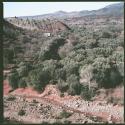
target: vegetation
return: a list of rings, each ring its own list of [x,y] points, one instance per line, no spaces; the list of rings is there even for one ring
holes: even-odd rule
[[[15,70],[13,71],[12,71],[11,75],[9,77],[9,82],[10,86],[14,89],[18,88],[19,75],[17,71]]]
[[[52,84],[56,84],[59,89],[62,93],[67,92],[71,95],[80,95],[85,99],[89,100],[95,95],[95,91],[99,88],[113,88],[123,83],[124,71],[124,38],[123,34],[124,30],[122,27],[122,23],[117,22],[116,21],[117,25],[113,25],[111,19],[108,17],[105,18],[108,19],[103,22],[105,23],[98,23],[98,27],[92,22],[96,22],[96,18],[89,22],[85,21],[84,25],[70,25],[71,30],[66,30],[51,34],[51,37],[46,37],[38,30],[28,31],[19,29],[15,30],[12,26],[7,29],[7,23],[4,29],[4,37],[5,41],[4,46],[4,68],[8,68],[8,64],[13,64],[18,67],[13,71],[11,73],[9,77],[9,82],[13,89],[20,87],[32,86],[36,90],[40,91],[44,90],[45,86],[50,83]],[[36,25],[40,24],[40,21],[34,20],[27,20],[28,24],[33,23],[33,21]],[[12,30],[11,34],[10,34],[10,29]],[[8,45],[10,46],[8,49]]]
[[[71,116],[73,114],[64,110],[60,113],[60,117],[63,118],[67,118]]]
[[[20,111],[19,109],[18,115],[22,116],[25,115],[25,110],[21,109]]]
[[[11,97],[10,95],[7,99],[7,101],[13,101],[17,98],[16,97],[11,95]]]

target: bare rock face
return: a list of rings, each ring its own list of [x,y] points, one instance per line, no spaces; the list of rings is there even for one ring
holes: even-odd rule
[[[60,21],[56,20],[52,20],[48,19],[44,20],[36,20],[32,19],[32,20],[27,19],[23,19],[19,18],[15,17],[17,18],[8,18],[7,21],[8,21],[12,24],[13,24],[18,27],[20,27],[24,29],[33,30],[39,30],[45,33],[46,32],[54,33],[65,30],[70,30],[70,28],[64,23]]]

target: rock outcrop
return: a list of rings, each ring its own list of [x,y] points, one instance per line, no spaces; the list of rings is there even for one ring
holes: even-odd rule
[[[15,17],[13,18],[9,18],[7,19],[10,23],[16,25],[14,26],[20,27],[24,29],[33,30],[39,30],[43,32],[43,33],[47,32],[54,33],[65,30],[70,30],[70,28],[64,23],[58,20],[52,20],[48,19],[44,20],[36,20],[32,19],[32,20],[27,19],[23,19]]]

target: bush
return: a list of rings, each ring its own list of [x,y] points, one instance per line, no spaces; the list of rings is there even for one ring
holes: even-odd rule
[[[66,77],[68,77],[72,74],[75,74],[77,77],[79,74],[79,64],[74,61],[70,60],[69,59],[70,62],[67,61],[66,63],[68,64],[64,64],[64,67],[63,68],[66,72]]]
[[[28,80],[31,86],[35,87],[33,88],[39,91],[43,89],[46,85],[47,84],[48,84],[51,79],[49,72],[49,71],[42,68],[43,69],[39,68],[37,68],[33,70],[29,73]]]
[[[91,98],[95,96],[95,91],[96,90],[92,89],[87,88],[89,87],[83,86],[82,85],[81,90],[80,96],[85,100],[91,100]]]
[[[64,110],[60,113],[60,117],[63,118],[67,118],[71,116],[73,114]]]
[[[50,75],[51,80],[58,80],[61,76],[65,74],[63,72],[61,73],[60,69],[62,68],[62,65],[60,63],[55,60],[47,60],[42,63],[43,64],[43,68],[45,71],[48,71],[49,75]],[[59,74],[57,74],[58,72]],[[61,74],[62,74],[62,75]],[[61,75],[61,76],[60,76]]]
[[[56,80],[57,80],[61,79],[65,81],[66,79],[66,73],[65,69],[61,68],[59,68],[55,70],[55,74],[54,75]]]
[[[60,93],[60,97],[64,97],[64,93]]]
[[[25,115],[25,111],[21,109],[20,111],[19,109],[18,115],[21,116]]]
[[[24,77],[25,76],[26,77],[31,69],[32,69],[30,64],[22,62],[18,65],[20,67],[16,70],[18,71],[20,77]]]
[[[99,58],[91,65],[94,67],[93,72],[94,76],[93,76],[96,81],[100,87],[110,88],[111,87],[115,87],[115,86],[120,84],[122,82],[122,78],[117,68],[116,66],[115,68],[115,65],[110,64],[106,58]]]
[[[36,100],[34,98],[32,102],[35,103],[40,103]]]
[[[69,89],[67,91],[69,95],[76,95],[76,90],[73,88],[69,86]]]
[[[93,72],[93,68],[92,65],[85,65],[81,68],[80,73],[80,78],[81,76],[80,81],[80,83],[83,85],[88,87],[90,91],[90,88],[96,88],[97,86],[95,82],[91,80],[93,80],[93,74],[94,76]]]
[[[61,38],[57,38],[59,39],[54,39],[46,42],[46,44],[45,42],[41,48],[40,52],[39,53],[39,59],[42,60],[57,59],[57,60],[60,59],[58,52],[59,47],[65,44],[65,39]]]
[[[109,47],[107,48],[102,48],[98,47],[100,48],[95,48],[92,50],[91,50],[93,54],[98,55],[102,55],[104,57],[108,57],[112,54],[113,50],[113,49]]]
[[[18,83],[18,87],[21,88],[25,88],[27,85],[25,79],[26,78],[21,78]]]
[[[57,85],[60,91],[63,92],[67,91],[68,87],[68,84],[62,80],[60,79],[59,78]]]
[[[17,98],[15,97],[11,95],[11,97],[10,95],[7,99],[7,101],[13,101]]]
[[[116,87],[118,85],[122,82],[122,77],[119,72],[116,68],[112,68],[110,74],[110,84],[107,86],[112,87]]]
[[[67,44],[64,44],[64,46],[60,47],[58,51],[58,53],[61,59],[65,58],[69,52],[71,52],[73,48],[73,45],[69,43],[65,43]]]
[[[8,79],[9,79],[9,83],[13,90],[14,89],[18,88],[18,83],[20,78],[18,73],[15,69],[15,71],[13,71],[10,75]]]
[[[3,55],[4,59],[4,63],[7,64],[11,64],[13,61],[14,53],[13,49],[5,49],[5,47],[3,51],[5,53]]]
[[[20,38],[21,40],[24,44],[30,42],[31,40],[29,37],[24,35],[25,36],[23,36]]]
[[[92,65],[94,69],[93,68],[93,72],[94,76],[93,76],[98,84],[100,88],[101,87],[107,86],[105,85],[106,83],[109,84],[110,78],[109,79],[111,67],[110,66],[106,60],[105,58],[97,58],[93,64]]]
[[[79,50],[74,50],[70,52],[67,56],[68,58],[73,60],[77,62],[77,63],[84,60],[86,57],[86,51],[82,49],[77,49]]]
[[[80,94],[81,88],[81,86],[79,82],[79,78],[74,74],[73,74],[69,76],[66,81],[68,83],[69,87],[68,93],[72,95],[79,94]]]
[[[112,36],[111,32],[105,31],[103,31],[102,34],[102,38],[111,38]]]
[[[108,103],[112,103],[116,105],[124,105],[124,99],[123,98],[113,97],[112,96],[108,98],[107,101]]]
[[[90,49],[98,47],[98,41],[97,43],[96,39],[88,39],[85,44],[85,48],[88,49]]]
[[[118,41],[116,39],[106,38],[102,38],[98,40],[98,43],[99,47],[104,48],[109,48],[116,49],[114,48],[118,47]]]
[[[117,62],[116,66],[118,70],[118,71],[123,78],[124,76],[124,62]]]
[[[113,53],[110,58],[112,60],[118,62],[124,62],[124,52],[122,51],[118,52],[120,51],[117,51],[113,52]]]

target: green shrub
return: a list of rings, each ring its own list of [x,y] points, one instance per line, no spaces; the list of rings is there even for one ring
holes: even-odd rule
[[[61,68],[59,68],[55,70],[55,74],[54,75],[56,80],[57,80],[61,79],[65,81],[66,79],[66,73],[65,69]]]
[[[60,97],[64,97],[64,93],[62,93],[61,92]]]
[[[74,61],[69,60],[70,62],[67,61],[66,63],[67,63],[66,65],[65,63],[63,68],[66,72],[66,77],[68,77],[72,74],[75,74],[77,77],[79,74],[79,64]]]
[[[121,83],[122,82],[122,78],[123,78],[120,74],[118,70],[116,68],[112,68],[110,74],[110,85],[107,86],[111,87],[109,86],[114,87],[115,87]]]
[[[19,109],[18,115],[21,116],[25,115],[25,111],[21,109],[20,111]]]
[[[95,91],[96,90],[92,89],[87,88],[89,87],[83,86],[82,85],[81,90],[80,96],[85,100],[91,100],[93,96],[94,98],[95,95]]]
[[[4,58],[4,62],[8,64],[11,64],[13,62],[14,54],[13,48],[11,49],[6,49],[4,48],[3,52],[4,52],[3,56]]]
[[[98,55],[102,55],[104,57],[108,57],[112,54],[113,50],[113,49],[109,47],[107,48],[103,48],[97,47],[99,48],[93,48],[95,49],[91,50],[93,54]]]
[[[61,38],[56,38],[58,39],[53,39],[49,41],[48,41],[42,45],[44,46],[41,47],[41,49],[39,53],[39,59],[42,60],[57,59],[57,60],[60,59],[58,52],[59,47],[65,44],[65,39]]]
[[[122,51],[114,51],[110,58],[112,60],[118,62],[124,62],[124,52]]]
[[[60,47],[58,51],[58,53],[61,59],[65,58],[67,55],[67,53],[68,55],[70,51],[71,52],[73,48],[73,45],[69,43],[65,43],[67,44],[64,44],[64,46]]]
[[[20,67],[16,70],[18,71],[20,77],[24,77],[25,76],[26,77],[31,69],[32,69],[30,64],[22,62],[18,65]]]
[[[81,88],[81,86],[79,82],[79,78],[74,74],[73,74],[69,76],[66,81],[68,83],[69,87],[68,93],[72,95],[76,94],[80,94]]]
[[[71,116],[73,114],[64,110],[60,113],[60,117],[63,118],[67,118]]]
[[[111,38],[112,37],[112,33],[107,31],[103,31],[102,34],[102,38]]]
[[[76,90],[73,88],[69,86],[69,89],[67,91],[69,95],[76,95]]]
[[[96,39],[88,39],[85,44],[85,48],[87,49],[91,49],[97,47],[98,47],[98,41],[97,43]]]
[[[10,74],[8,78],[10,86],[14,89],[18,88],[18,83],[20,78],[18,72],[16,70],[14,71]]]
[[[117,62],[116,66],[118,70],[118,71],[123,78],[124,76],[124,62]]]
[[[21,40],[24,44],[30,42],[31,40],[28,36],[24,35],[25,36],[22,36]]]
[[[119,46],[118,43],[119,42],[115,39],[109,38],[102,38],[98,40],[98,43],[99,47],[104,48],[110,48],[114,49]]]
[[[10,95],[7,99],[7,101],[13,101],[17,98],[16,97],[11,95],[11,97]]]
[[[31,86],[35,87],[33,88],[39,91],[43,89],[46,85],[47,84],[48,84],[51,79],[50,75],[48,70],[44,69],[36,68],[38,69],[32,70],[29,74],[28,79]]]
[[[46,72],[47,70],[51,78],[51,80],[58,80],[58,79],[62,73],[63,76],[64,75],[63,71],[61,74],[60,68],[61,70],[62,66],[58,61],[54,60],[50,59],[52,60],[47,60],[42,63],[43,64],[43,68]],[[60,74],[57,74],[58,73]]]
[[[18,83],[18,87],[21,88],[25,88],[27,85],[25,79],[26,78],[21,78]]]
[[[116,105],[124,105],[124,99],[123,98],[113,97],[112,96],[108,98],[107,101],[108,103],[112,103]]]
[[[67,91],[68,87],[68,84],[62,80],[60,79],[59,78],[57,85],[60,91],[63,92]]]
[[[110,64],[106,58],[99,58],[97,59],[96,59],[94,63],[91,65],[95,68],[93,70],[94,78],[100,87],[107,87],[105,88],[116,87],[114,86],[118,85],[122,82],[122,78],[117,68],[118,67],[113,66],[115,65]]]
[[[97,88],[98,86],[93,77],[94,77],[93,70],[93,66],[91,65],[87,65],[87,64],[83,66],[82,66],[80,70],[80,83],[83,85],[88,87],[90,91],[91,88]]]
[[[34,98],[32,102],[35,103],[40,103],[36,100]]]

